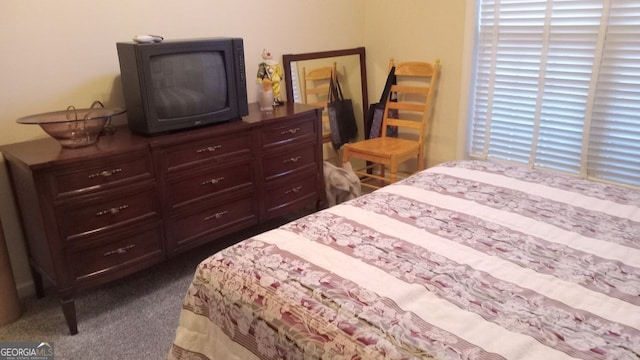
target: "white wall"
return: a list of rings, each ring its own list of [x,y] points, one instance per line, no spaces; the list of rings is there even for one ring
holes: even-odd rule
[[[367,54],[367,67],[369,83],[369,102],[378,101],[386,79],[389,60],[393,56],[396,62],[409,61],[433,61],[438,57],[441,61],[441,74],[434,104],[434,110],[426,141],[427,145],[426,154],[427,166],[432,166],[442,162],[459,158],[464,150],[459,146],[458,134],[466,130],[458,124],[461,95],[465,17],[467,6],[471,6],[472,0],[399,0],[395,1],[375,0],[368,0],[365,15],[365,43]]]
[[[263,48],[269,48],[279,60],[282,54],[332,50],[366,46],[369,101],[376,102],[386,78],[387,60],[393,55],[398,61],[441,58],[442,74],[430,138],[429,165],[456,158],[458,150],[456,136],[460,130],[457,123],[460,93],[460,76],[466,0],[399,0],[393,1],[371,0],[275,0],[268,2],[253,0],[205,0],[179,1],[121,0],[71,1],[2,0],[0,9],[0,145],[47,136],[36,126],[16,124],[15,119],[31,114],[64,109],[69,105],[86,108],[95,100],[100,100],[107,106],[124,106],[119,80],[119,71],[115,42],[128,41],[136,34],[159,34],[169,39],[216,36],[244,37],[247,77],[254,78]],[[0,160],[0,214],[19,292],[23,296],[33,291],[24,244],[3,164]],[[248,91],[249,101],[255,101],[255,84],[249,83]]]

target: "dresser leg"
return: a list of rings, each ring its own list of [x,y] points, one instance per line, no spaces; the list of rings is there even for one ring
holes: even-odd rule
[[[75,304],[73,297],[61,297],[61,304],[63,313],[69,329],[71,335],[74,335],[78,333],[76,313]]]
[[[36,295],[37,298],[39,299],[43,298],[45,294],[44,289],[43,277],[42,276],[39,272],[32,267],[31,268],[32,278],[33,278]]]

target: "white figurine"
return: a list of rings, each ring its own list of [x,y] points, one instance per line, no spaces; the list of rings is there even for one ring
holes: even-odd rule
[[[284,77],[282,68],[277,61],[273,60],[271,52],[266,49],[264,49],[261,56],[263,60],[259,65],[256,82],[260,84],[265,84],[267,79],[270,82],[273,93],[274,101],[274,106],[281,105],[283,102],[280,96],[281,90],[280,84]]]

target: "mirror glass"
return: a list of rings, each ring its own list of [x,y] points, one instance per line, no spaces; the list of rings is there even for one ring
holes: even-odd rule
[[[363,132],[364,117],[367,112],[368,104],[365,57],[365,50],[363,46],[358,48],[298,54],[289,54],[283,55],[283,67],[285,74],[286,93],[288,101],[303,103],[301,79],[304,69],[308,70],[320,67],[334,66],[335,62],[337,76],[345,99],[351,99],[358,128],[358,139],[364,139]]]

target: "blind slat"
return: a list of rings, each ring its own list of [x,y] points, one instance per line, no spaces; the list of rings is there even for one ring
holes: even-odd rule
[[[471,129],[469,149],[472,156],[494,158],[517,161],[535,166],[640,186],[640,0],[613,0],[606,2],[591,0],[552,0],[548,1],[480,0],[478,10],[475,73],[470,121]]]

